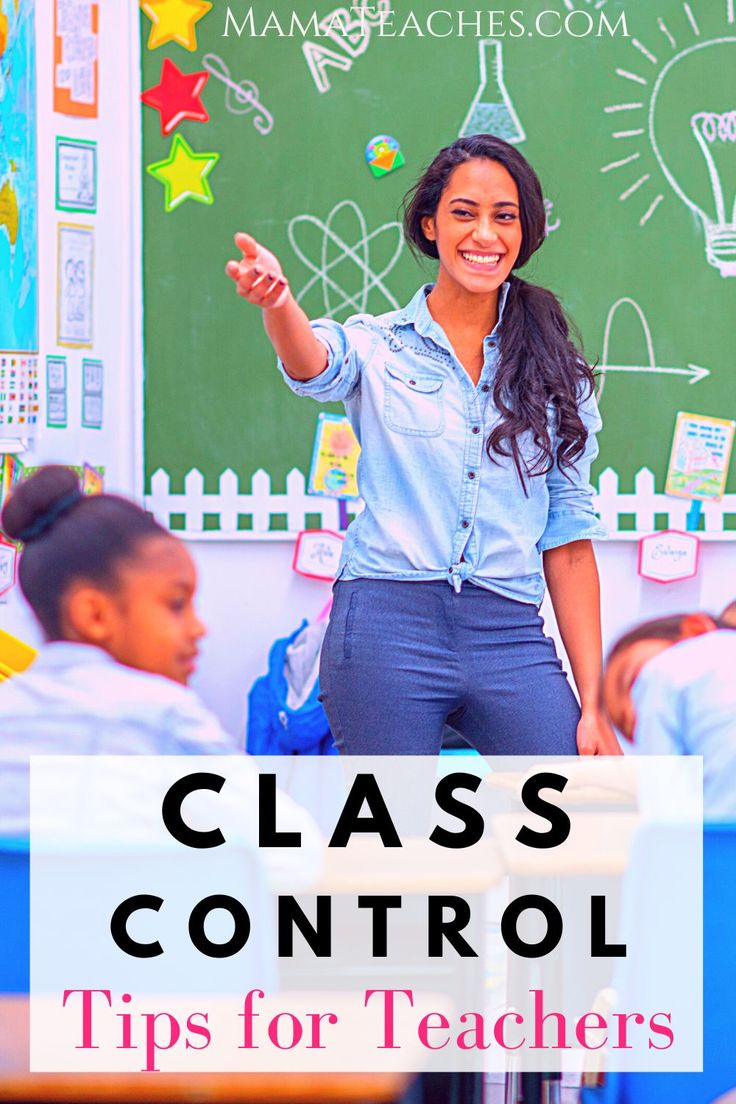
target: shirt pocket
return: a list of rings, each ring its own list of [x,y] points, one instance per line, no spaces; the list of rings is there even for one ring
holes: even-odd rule
[[[400,434],[425,437],[440,436],[444,431],[445,422],[443,403],[443,377],[423,374],[385,364],[384,383],[384,417],[387,428]]]

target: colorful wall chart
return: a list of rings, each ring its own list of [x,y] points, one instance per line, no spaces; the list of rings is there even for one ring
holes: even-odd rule
[[[96,0],[54,0],[54,112],[85,118],[96,118],[98,114],[98,26],[99,10]]]
[[[736,421],[680,412],[677,417],[665,492],[672,495],[704,501],[721,498],[724,491],[736,427]]]
[[[3,293],[0,314],[0,351],[36,352],[38,348],[37,265],[36,223],[37,219],[37,179],[36,168],[34,0],[0,0],[0,287]]]

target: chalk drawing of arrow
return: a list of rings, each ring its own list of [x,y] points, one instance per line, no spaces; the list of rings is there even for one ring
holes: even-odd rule
[[[710,375],[710,369],[690,363],[688,363],[687,367],[681,368],[656,366],[618,365],[605,364],[605,372],[637,372],[681,375],[690,376],[689,383],[693,384]]]
[[[645,373],[663,374],[689,377],[688,382],[691,386],[710,375],[710,369],[689,362],[687,367],[669,367],[657,365],[651,333],[646,317],[638,302],[628,297],[622,297],[614,303],[608,313],[604,333],[602,360],[599,371],[598,400],[602,396],[608,372]],[[630,365],[612,364],[608,363],[610,336],[616,312],[624,305],[632,306],[639,319],[645,339],[647,354],[646,359],[648,363],[641,365]]]

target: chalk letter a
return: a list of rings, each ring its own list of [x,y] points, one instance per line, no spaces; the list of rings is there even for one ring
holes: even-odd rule
[[[338,53],[322,45],[310,42],[304,42],[302,49],[311,73],[319,92],[324,93],[330,89],[330,82],[326,71],[328,66],[348,71],[352,64],[351,59],[344,54]]]

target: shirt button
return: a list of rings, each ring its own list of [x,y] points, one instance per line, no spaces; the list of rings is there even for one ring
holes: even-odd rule
[[[474,471],[470,471],[468,474],[468,478],[472,480],[474,479],[476,474]]]
[[[469,520],[465,519],[462,522],[462,528],[466,529],[468,528],[470,523]]]
[[[485,384],[483,385],[482,386],[482,391],[487,393],[490,389],[490,385],[486,384]]]
[[[472,429],[472,431],[474,434],[478,434],[480,431],[480,427],[476,426],[475,425]]]

